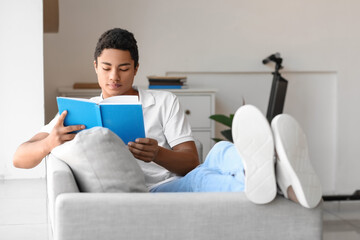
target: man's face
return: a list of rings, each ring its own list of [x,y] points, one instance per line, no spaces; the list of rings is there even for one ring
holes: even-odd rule
[[[94,62],[95,70],[98,78],[98,82],[102,90],[103,97],[104,99],[109,97],[121,95],[134,95],[138,93],[132,88],[133,81],[139,67],[134,65],[134,60],[132,59],[129,51],[120,50],[116,49],[104,49],[100,55],[97,59],[97,65],[95,61]]]

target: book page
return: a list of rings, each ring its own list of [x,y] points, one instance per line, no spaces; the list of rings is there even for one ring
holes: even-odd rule
[[[139,96],[133,95],[122,95],[120,96],[116,96],[110,97],[105,99],[99,103],[100,105],[109,104],[140,104],[138,97]]]
[[[78,101],[89,102],[94,102],[90,100],[91,99],[85,98],[79,98],[75,97],[77,98],[73,97],[58,97],[56,98],[69,99]]]

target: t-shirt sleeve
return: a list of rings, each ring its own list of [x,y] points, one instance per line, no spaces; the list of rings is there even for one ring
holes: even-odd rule
[[[57,113],[55,117],[46,125],[45,125],[41,128],[40,132],[45,132],[50,134],[50,133],[56,124],[59,118],[59,114]]]
[[[178,99],[174,94],[173,97],[172,105],[170,109],[169,114],[164,126],[164,133],[171,148],[181,143],[189,141],[194,141],[191,130],[191,127],[181,106]]]

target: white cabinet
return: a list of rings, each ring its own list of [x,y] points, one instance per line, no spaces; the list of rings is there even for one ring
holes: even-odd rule
[[[214,138],[215,134],[215,124],[213,120],[209,119],[209,116],[215,114],[215,90],[211,89],[186,89],[182,90],[172,90],[170,91],[177,95],[184,111],[191,125],[193,134],[195,138],[199,140],[203,145],[203,161],[207,154],[212,147],[215,142],[210,138]]]
[[[206,95],[202,96],[192,95],[184,95],[178,94],[178,98],[186,114],[188,119],[191,123],[192,128],[211,128],[211,122],[209,118],[208,118],[212,113],[212,111],[211,96]]]
[[[181,105],[191,125],[194,137],[200,141],[203,145],[203,157],[204,159],[214,143],[212,139],[215,135],[215,125],[214,121],[210,120],[209,116],[215,113],[215,94],[216,90],[212,89],[183,89],[179,90],[167,90],[172,92],[178,96]],[[75,97],[90,98],[99,95],[101,91],[98,89],[81,89],[63,88],[59,88],[58,91],[60,96]]]

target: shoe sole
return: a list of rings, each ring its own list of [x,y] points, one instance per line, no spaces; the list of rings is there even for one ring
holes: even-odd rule
[[[278,157],[276,165],[276,169],[277,181],[280,188],[287,198],[287,188],[291,185],[298,200],[301,205],[307,208],[312,208],[316,207],[322,198],[322,194],[320,182],[311,164],[308,152],[308,146],[306,136],[297,121],[289,115],[285,114],[281,114],[274,118],[271,124],[275,141],[275,146]]]
[[[257,204],[263,204],[271,202],[275,197],[277,192],[273,157],[274,157],[274,144],[271,130],[268,122],[260,111],[255,107],[250,105],[246,105],[239,108],[235,113],[232,126],[232,131],[234,143],[243,161],[245,172],[245,194],[249,200]]]

